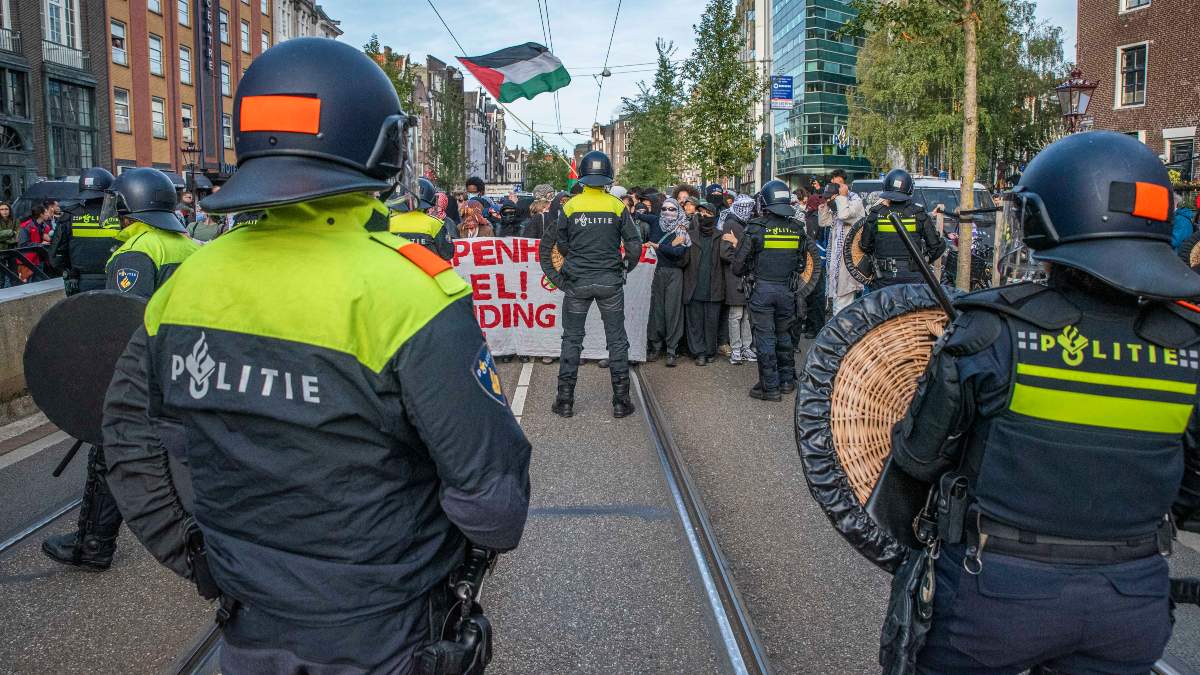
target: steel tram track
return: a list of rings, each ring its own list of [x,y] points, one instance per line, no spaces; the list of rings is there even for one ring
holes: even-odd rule
[[[50,511],[4,540],[0,542],[0,556],[6,552],[78,507],[81,503],[81,498],[75,498]]]

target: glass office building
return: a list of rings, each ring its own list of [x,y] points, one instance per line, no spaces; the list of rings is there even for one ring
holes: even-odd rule
[[[794,107],[790,110],[774,110],[775,175],[795,186],[803,175],[815,174],[822,178],[834,169],[840,168],[855,176],[871,174],[870,162],[856,155],[855,145],[847,127],[849,110],[847,102],[848,89],[855,85],[857,53],[862,42],[859,38],[839,39],[833,34],[853,16],[849,3],[839,0],[773,0],[773,75],[793,75]]]

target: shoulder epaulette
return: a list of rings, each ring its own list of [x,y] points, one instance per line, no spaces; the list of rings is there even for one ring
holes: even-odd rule
[[[384,233],[372,232],[370,236],[375,241],[395,251],[436,281],[441,289],[448,295],[454,295],[466,289],[468,285],[454,270],[448,262],[420,244],[410,242],[402,238]]]
[[[964,310],[977,309],[1007,315],[1025,321],[1045,330],[1057,330],[1078,322],[1082,317],[1081,311],[1058,292],[1044,285],[1032,283],[1022,283],[997,288],[987,289],[959,297],[954,302],[955,306]]]
[[[1134,325],[1135,334],[1148,341],[1165,347],[1177,349],[1194,346],[1200,342],[1200,308],[1193,304],[1182,302],[1154,302],[1144,305],[1140,310]]]

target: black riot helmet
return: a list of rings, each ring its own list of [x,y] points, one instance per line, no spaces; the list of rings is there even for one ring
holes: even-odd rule
[[[906,170],[897,168],[888,172],[884,178],[882,191],[880,197],[896,203],[909,202],[912,198],[914,189],[912,176]]]
[[[96,199],[103,199],[111,187],[115,179],[112,173],[101,167],[93,167],[82,172],[78,180],[79,199],[84,201]]]
[[[436,205],[437,197],[437,190],[431,181],[423,177],[418,179],[418,205],[421,210],[426,210],[432,208]]]
[[[117,196],[117,211],[120,216],[143,222],[159,229],[181,233],[186,231],[184,224],[174,212],[176,204],[176,195],[174,183],[167,175],[160,171],[149,167],[142,167],[125,171],[113,181],[112,190]]]
[[[792,194],[787,184],[777,179],[766,182],[760,193],[763,209],[770,212],[783,217],[794,217],[795,210],[791,203]]]
[[[220,191],[202,200],[204,209],[219,213],[261,209],[345,193],[390,191],[398,178],[404,193],[417,194],[412,128],[417,120],[403,111],[391,81],[378,65],[358,49],[338,41],[321,38],[296,38],[273,46],[252,62],[237,88],[233,120],[238,169]]]
[[[1200,278],[1171,250],[1173,201],[1172,187],[1166,167],[1145,144],[1132,137],[1109,131],[1095,131],[1070,135],[1043,149],[1028,165],[1016,188],[1003,196],[1006,221],[1039,259],[1082,270],[1127,293],[1159,299],[1179,299],[1200,296]]]
[[[584,155],[580,161],[579,170],[579,182],[589,187],[600,187],[611,184],[615,178],[610,158],[603,152],[594,150]]]

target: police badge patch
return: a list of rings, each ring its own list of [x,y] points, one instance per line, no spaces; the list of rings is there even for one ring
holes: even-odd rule
[[[493,357],[486,343],[482,346],[474,361],[473,372],[477,381],[488,396],[502,405],[508,405],[495,364]]]
[[[130,290],[137,282],[139,275],[138,270],[127,268],[119,268],[116,273],[116,279],[119,290],[123,292]]]

